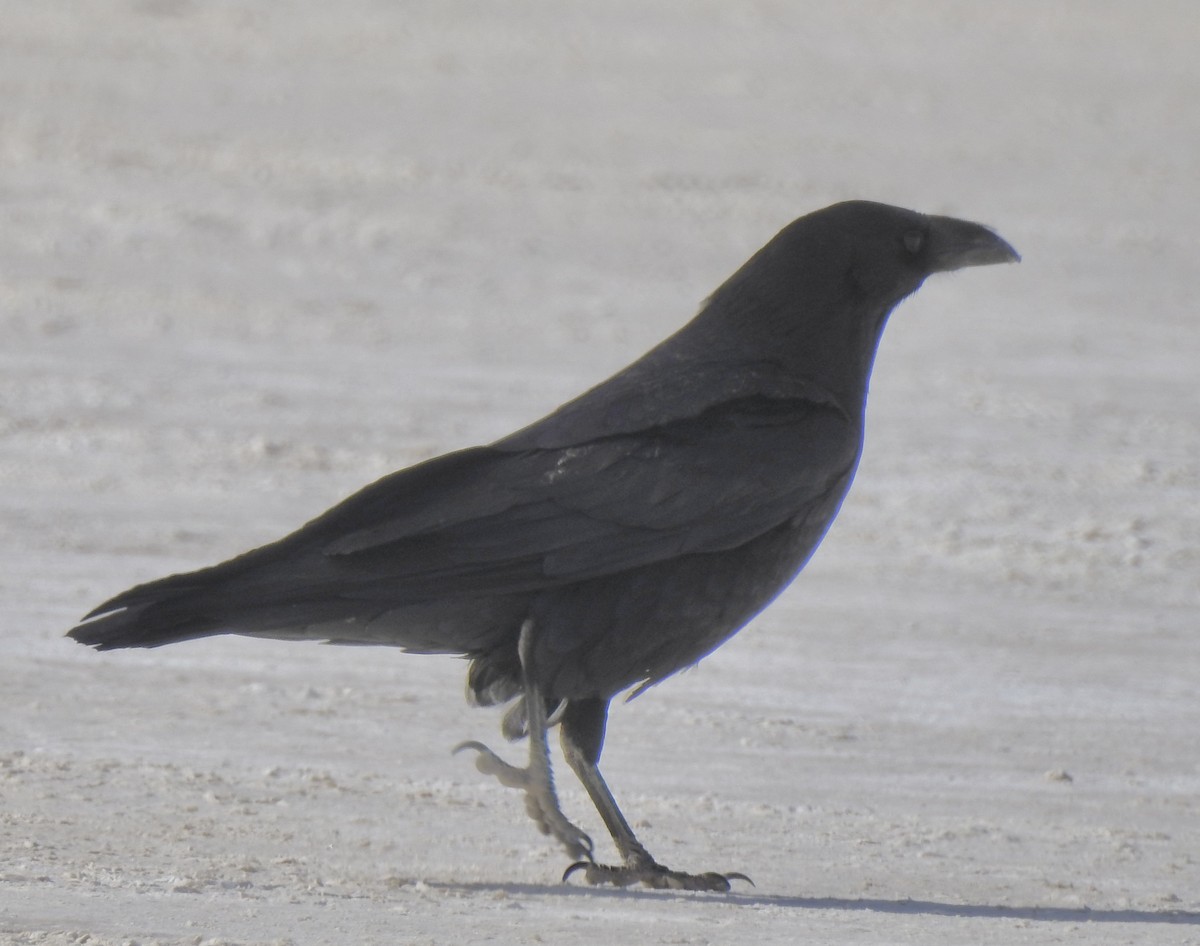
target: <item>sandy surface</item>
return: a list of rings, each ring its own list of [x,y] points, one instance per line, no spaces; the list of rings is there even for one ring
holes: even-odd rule
[[[1200,159],[1200,8],[1182,2],[836,3],[384,3],[2,0],[0,33],[0,942],[21,944],[782,943],[1200,943],[1200,589],[1200,323],[1196,314]],[[700,299],[791,217],[852,195],[991,222],[1025,254],[1024,264],[935,278],[891,320],[873,386],[866,457],[843,515],[802,580],[718,655],[613,714],[605,772],[653,852],[679,869],[745,870],[758,884],[725,897],[562,886],[563,858],[525,821],[519,799],[448,752],[462,738],[495,739],[496,714],[465,707],[458,661],[230,638],[100,656],[61,637],[88,607],[135,582],[211,563],[282,534],[373,477],[426,456],[501,435],[617,368],[690,317]],[[601,830],[575,783],[563,778],[564,804],[589,830]]]

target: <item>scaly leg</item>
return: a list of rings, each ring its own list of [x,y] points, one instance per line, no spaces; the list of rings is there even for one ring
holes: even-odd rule
[[[570,866],[564,874],[564,881],[580,869],[588,883],[625,886],[639,882],[652,888],[723,892],[730,890],[732,880],[743,880],[754,885],[748,876],[737,872],[692,874],[672,870],[657,863],[636,837],[603,779],[597,764],[603,739],[607,701],[594,700],[570,701],[562,718],[560,735],[565,758],[587,791],[610,833],[623,862],[620,866],[598,864],[589,856]]]
[[[479,772],[496,777],[505,786],[521,789],[525,794],[525,809],[543,834],[551,835],[563,845],[570,857],[591,861],[593,844],[588,835],[568,820],[561,810],[554,786],[546,734],[547,725],[546,704],[538,686],[533,668],[532,620],[526,620],[521,627],[518,648],[521,665],[530,752],[528,767],[520,768],[506,762],[484,744],[476,741],[462,742],[453,751],[472,749],[478,753],[475,763]]]

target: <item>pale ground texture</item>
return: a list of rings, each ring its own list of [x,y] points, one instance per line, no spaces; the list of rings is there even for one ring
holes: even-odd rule
[[[0,13],[0,942],[16,944],[785,943],[1200,943],[1200,439],[1197,209],[1200,205],[1200,4],[1183,2],[589,2],[463,3],[2,0]],[[605,761],[610,781],[653,852],[678,869],[746,871],[757,883],[726,896],[595,889],[558,882],[565,860],[525,819],[520,799],[448,751],[461,739],[496,740],[497,714],[466,707],[459,660],[230,638],[99,655],[61,636],[90,606],[136,582],[211,563],[281,535],[371,479],[425,457],[506,434],[627,362],[686,320],[706,294],[790,218],[853,195],[992,223],[1026,256],[1022,264],[936,277],[892,318],[877,364],[864,463],[842,516],[804,577],[754,625],[702,665],[614,712]],[[610,849],[579,788],[563,776],[564,805]]]

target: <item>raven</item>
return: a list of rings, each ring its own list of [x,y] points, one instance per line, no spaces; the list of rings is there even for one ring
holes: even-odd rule
[[[219,634],[394,646],[413,652],[468,657],[468,697],[480,705],[511,704],[501,728],[509,740],[530,738],[527,767],[508,764],[480,742],[467,742],[481,771],[525,792],[526,808],[541,830],[560,842],[588,882],[725,892],[739,873],[684,873],[658,864],[635,836],[598,770],[609,705],[615,694],[643,690],[701,659],[732,636],[793,580],[823,538],[847,493],[861,453],[868,381],[881,332],[892,309],[933,273],[1019,260],[1017,252],[994,232],[975,223],[864,201],[847,201],[809,214],[788,225],[714,292],[690,322],[628,367],[542,419],[488,446],[459,450],[386,475],[284,538],[215,566],[138,585],[98,606],[68,635],[98,649],[148,647]],[[546,730],[557,723],[565,758],[590,796],[621,857],[612,866],[595,861],[592,841],[559,808],[550,767]]]

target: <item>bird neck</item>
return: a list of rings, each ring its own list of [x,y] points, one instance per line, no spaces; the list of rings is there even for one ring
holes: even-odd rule
[[[794,305],[780,304],[758,292],[755,299],[715,295],[697,317],[680,332],[671,347],[677,357],[710,362],[715,356],[728,365],[769,363],[782,370],[784,374],[826,390],[849,417],[862,418],[874,358],[887,317],[898,299],[845,312],[845,302],[813,305],[798,313]]]

